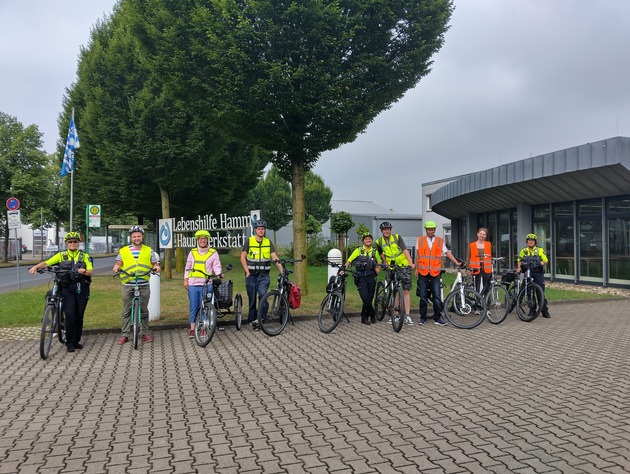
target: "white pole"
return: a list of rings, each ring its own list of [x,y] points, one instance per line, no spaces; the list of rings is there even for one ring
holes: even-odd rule
[[[71,178],[70,205],[70,216],[69,231],[72,231],[73,219],[73,183],[74,169],[76,165],[77,164],[73,161],[72,171],[70,172]],[[74,124],[74,108],[72,108],[72,121]]]

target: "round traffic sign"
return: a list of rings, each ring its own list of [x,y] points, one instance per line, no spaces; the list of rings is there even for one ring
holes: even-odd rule
[[[20,201],[16,198],[14,197],[10,197],[6,202],[6,206],[8,210],[15,210],[19,209],[20,205]]]

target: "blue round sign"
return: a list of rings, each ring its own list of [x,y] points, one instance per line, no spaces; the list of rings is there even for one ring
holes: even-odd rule
[[[12,198],[7,199],[6,204],[7,209],[10,210],[18,210],[20,206],[20,203],[18,199],[14,197],[10,197]]]

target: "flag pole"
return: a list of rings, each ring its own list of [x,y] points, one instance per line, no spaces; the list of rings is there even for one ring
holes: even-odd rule
[[[72,231],[73,221],[73,186],[74,168],[74,164],[71,171],[70,172],[70,179],[71,183],[70,190],[70,216],[69,231]],[[75,110],[73,106],[72,111],[72,123],[74,123],[74,114]]]

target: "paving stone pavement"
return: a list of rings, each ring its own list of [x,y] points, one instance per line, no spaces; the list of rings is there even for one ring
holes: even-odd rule
[[[552,305],[553,319],[522,323],[513,314],[501,325],[484,324],[470,331],[432,325],[405,327],[397,335],[386,322],[364,327],[355,317],[329,335],[320,334],[315,320],[289,325],[283,334],[273,339],[246,326],[238,333],[233,326],[216,334],[208,348],[198,348],[183,329],[155,331],[155,343],[145,343],[135,352],[130,345],[116,346],[114,334],[87,334],[84,349],[70,355],[56,342],[49,360],[39,360],[37,340],[0,342],[0,473],[191,473],[196,472],[239,473],[334,473],[410,472],[437,473],[483,472],[504,473],[618,473],[630,471],[630,318],[625,301]]]

